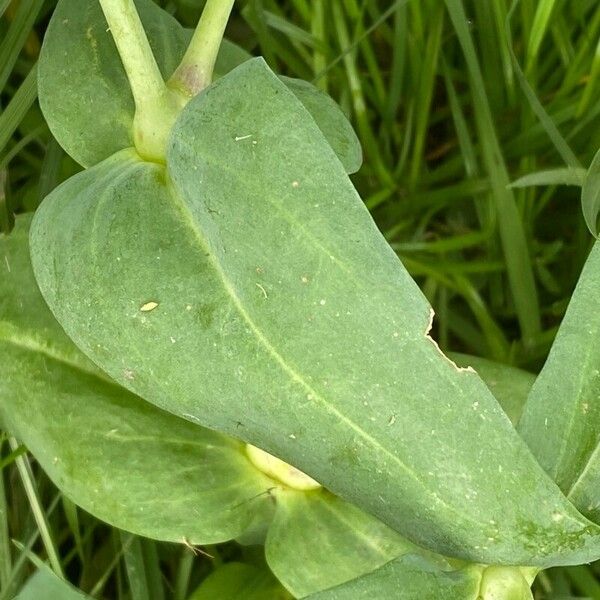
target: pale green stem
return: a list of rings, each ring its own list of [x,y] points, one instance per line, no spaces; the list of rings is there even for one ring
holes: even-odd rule
[[[219,50],[230,14],[234,4],[234,0],[207,0],[206,6],[187,50],[180,64],[169,81],[169,85],[189,98],[194,96],[210,85]]]
[[[164,158],[167,138],[173,124],[184,103],[166,85],[160,72],[133,0],[99,0],[129,81],[136,108],[133,135],[136,147],[141,156],[147,159],[162,162]]]
[[[115,42],[129,81],[137,110],[142,110],[144,106],[150,102],[156,102],[163,94],[165,85],[161,74],[150,46],[133,0],[99,0],[101,6],[110,29],[111,34]]]

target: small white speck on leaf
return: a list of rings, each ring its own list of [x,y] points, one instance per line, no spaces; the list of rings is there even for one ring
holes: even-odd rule
[[[326,300],[325,299],[321,299],[319,303],[322,307],[323,306],[326,304]]]
[[[302,276],[301,278],[301,282],[305,284],[306,284],[310,281],[309,280],[307,276]]]
[[[247,134],[249,135],[237,136],[235,136],[235,141],[237,142],[249,139],[252,137],[251,134]]]
[[[300,184],[300,182],[296,180],[292,182],[292,187],[296,189],[299,188]]]
[[[187,311],[191,311],[192,309],[192,305],[188,304],[187,303],[186,307],[185,307]]]
[[[293,440],[297,439],[296,438],[296,437],[293,433],[289,435],[289,438]]]
[[[159,305],[158,303],[154,301],[150,301],[141,306],[140,309],[141,312],[150,312],[156,309]]]
[[[396,415],[392,414],[388,421],[388,426],[392,426],[395,423],[396,419]]]

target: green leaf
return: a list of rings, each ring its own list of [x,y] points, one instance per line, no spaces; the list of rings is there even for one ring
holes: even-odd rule
[[[584,268],[546,363],[535,384],[528,399],[520,426],[520,432],[541,464],[573,502],[583,513],[596,521],[600,516],[600,345],[600,313],[597,308],[600,295],[600,242],[596,242]]]
[[[599,234],[598,223],[600,211],[600,149],[596,154],[585,177],[582,189],[582,207],[586,223],[591,233],[597,238]]]
[[[5,414],[11,429],[23,438],[56,483],[81,506],[118,527],[160,539],[206,543],[229,539],[244,530],[252,517],[257,527],[269,529],[272,503],[276,506],[277,516],[267,543],[267,552],[274,556],[271,564],[284,581],[292,580],[294,589],[313,591],[356,577],[409,550],[421,551],[382,523],[326,492],[297,493],[258,473],[241,452],[240,444],[163,412],[109,383],[72,345],[43,303],[32,277],[26,241],[30,217],[19,217],[11,237],[0,237],[0,263],[6,271],[0,283],[0,348],[3,358],[0,368],[0,418]],[[159,589],[149,584],[151,558],[146,551],[146,542],[127,535],[125,558],[130,583],[140,597]],[[334,558],[337,572],[319,573],[322,560]],[[307,552],[306,559],[298,564],[298,552]],[[308,552],[318,537],[319,547]]]
[[[310,600],[371,600],[375,598],[393,598],[400,597],[405,600],[478,600],[482,572],[475,566],[456,571],[447,571],[421,557],[407,556],[393,561],[374,572],[340,586],[309,596]]]
[[[485,563],[549,565],[584,561],[600,556],[599,528],[581,517],[539,467],[486,386],[474,372],[459,369],[442,354],[428,335],[432,314],[427,301],[376,228],[335,154],[301,103],[260,60],[246,62],[189,103],[176,124],[167,158],[168,174],[161,165],[142,162],[127,150],[66,182],[45,200],[32,227],[32,254],[37,280],[54,314],[81,349],[117,381],[164,409],[254,444],[301,469],[335,493],[375,515],[410,539],[439,553]]]
[[[45,36],[39,64],[39,92],[40,104],[52,133],[66,152],[85,167],[95,165],[120,150],[133,146],[132,125],[134,114],[134,103],[125,72],[98,0],[60,0],[52,17]],[[359,170],[362,160],[360,142],[339,106],[327,95],[308,83],[288,78],[282,78],[312,114],[349,172]],[[150,0],[136,0],[136,5],[162,74],[167,79],[177,67],[191,38],[192,32],[183,28],[171,15]],[[215,68],[215,78],[221,77],[251,57],[247,51],[224,39]]]
[[[282,80],[301,102],[311,115],[338,156],[348,174],[354,173],[360,169],[363,160],[361,144],[350,123],[335,101],[325,93],[306,81],[281,76]]]
[[[537,186],[559,185],[576,186],[582,186],[584,182],[586,174],[586,169],[566,167],[568,168],[559,168],[531,173],[524,176],[511,183],[510,188],[519,188]]]
[[[535,380],[535,375],[520,369],[475,356],[456,353],[450,353],[450,356],[458,366],[466,368],[470,366],[475,369],[491,391],[515,427],[519,421],[526,401]]]
[[[25,442],[52,480],[75,502],[99,518],[118,527],[157,539],[193,543],[212,543],[231,539],[243,532],[255,515],[270,504],[263,494],[273,482],[259,473],[247,459],[242,444],[161,411],[111,382],[80,353],[60,328],[45,305],[36,287],[28,256],[27,239],[29,218],[20,216],[12,235],[0,237],[0,376],[0,414],[11,432]]]
[[[230,562],[220,567],[206,578],[197,590],[187,600],[238,600],[242,599],[247,600],[287,600],[292,598],[267,569],[241,563]]]
[[[291,491],[277,495],[277,509],[267,537],[266,550],[267,561],[276,576],[295,597],[302,597],[318,591],[332,587],[375,570],[392,559],[407,553],[420,553],[425,552],[401,537],[387,526],[328,492],[320,491],[305,493]]]
[[[53,600],[91,600],[90,597],[72,586],[67,582],[61,579],[48,568],[40,568],[27,582],[15,599],[16,600],[40,600],[44,599]]]

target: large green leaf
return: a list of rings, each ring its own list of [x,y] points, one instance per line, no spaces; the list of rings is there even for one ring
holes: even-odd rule
[[[400,555],[422,551],[382,523],[326,491],[296,492],[290,490],[278,493],[275,517],[268,533],[265,550],[269,565],[280,581],[297,597],[302,597],[318,591],[332,587],[372,571]]]
[[[161,540],[209,543],[231,539],[244,531],[257,511],[268,508],[269,502],[262,493],[273,485],[272,480],[262,476],[247,459],[242,444],[160,410],[109,381],[80,353],[56,323],[37,290],[30,264],[27,243],[29,218],[21,217],[10,237],[0,236],[0,398],[0,414],[8,429],[26,443],[53,481],[78,504],[96,516],[118,527]]]
[[[520,426],[520,431],[541,464],[573,502],[582,512],[595,520],[600,518],[600,315],[598,305],[600,294],[600,242],[596,242],[586,263],[546,363],[535,384],[528,399]]]
[[[120,150],[133,146],[132,129],[134,103],[125,72],[98,0],[59,0],[45,36],[39,64],[39,98],[44,115],[53,134],[64,149],[83,166],[88,167],[98,163]],[[360,143],[350,124],[337,104],[327,95],[308,83],[284,77],[285,82],[305,105],[330,142],[348,171],[353,172],[360,168],[362,157]],[[168,13],[150,0],[134,0],[163,76],[167,79],[178,65],[191,38],[191,31],[185,29]],[[222,44],[214,75],[220,77],[251,57],[246,51],[226,40]]]
[[[117,526],[160,539],[206,543],[230,539],[245,529],[253,516],[257,527],[269,530],[273,506],[278,511],[266,544],[272,567],[289,588],[312,592],[358,576],[403,553],[421,551],[377,520],[323,490],[306,494],[290,490],[279,482],[262,476],[248,460],[239,443],[165,413],[109,382],[70,342],[45,306],[32,277],[27,241],[30,217],[19,217],[11,237],[0,237],[0,267],[6,270],[0,282],[0,417],[6,415],[11,430],[24,440],[57,484],[80,505]],[[321,568],[325,557],[335,565],[335,571]],[[300,564],[297,555],[307,553]],[[311,549],[319,536],[317,551]]]
[[[376,598],[411,600],[480,600],[481,569],[470,567],[456,571],[445,570],[421,557],[408,556],[391,562],[374,572],[334,588],[309,596],[310,600],[372,600]]]
[[[176,123],[167,159],[168,173],[159,165],[143,162],[127,150],[66,182],[43,203],[32,228],[32,253],[37,280],[53,312],[77,344],[113,378],[155,404],[184,417],[241,438],[297,466],[337,494],[359,505],[413,540],[440,553],[486,563],[550,565],[585,561],[600,556],[599,529],[579,514],[537,464],[484,383],[473,371],[460,369],[442,355],[428,335],[432,310],[377,229],[334,153],[306,109],[260,59],[244,63],[192,101]]]

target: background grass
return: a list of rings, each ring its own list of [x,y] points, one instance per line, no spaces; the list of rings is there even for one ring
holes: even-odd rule
[[[600,4],[593,0],[473,0],[247,0],[238,2],[227,35],[254,53],[264,55],[274,70],[311,81],[331,94],[345,109],[360,135],[366,163],[353,180],[382,231],[436,309],[435,334],[443,348],[473,353],[537,371],[543,363],[592,242],[581,213],[578,187],[552,186],[513,188],[509,184],[526,174],[560,167],[587,168],[600,144]],[[26,553],[31,550],[65,573],[76,585],[100,598],[182,599],[217,565],[233,558],[261,562],[260,552],[231,544],[205,550],[211,557],[191,553],[188,549],[141,540],[111,529],[85,514],[60,495],[21,448],[4,436],[0,442],[0,600],[10,597],[32,570]],[[35,62],[54,0],[0,0],[0,230],[9,231],[15,212],[34,210],[47,193],[78,169],[50,135],[36,104]],[[539,578],[535,592],[539,598],[600,597],[596,565],[550,570]],[[193,27],[201,8],[202,0],[174,0],[161,2],[183,22]]]

